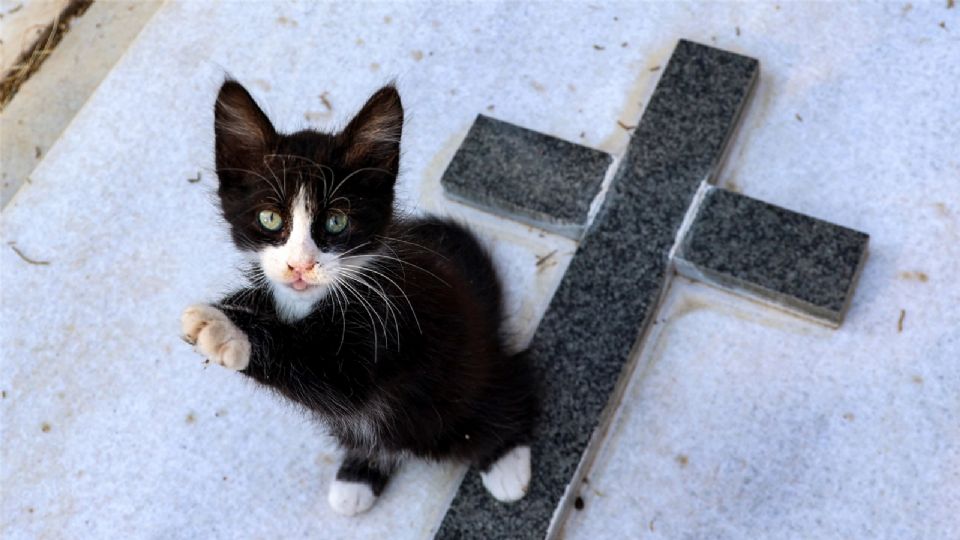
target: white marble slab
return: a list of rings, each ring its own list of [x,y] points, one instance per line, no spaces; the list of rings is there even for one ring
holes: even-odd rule
[[[958,428],[960,368],[960,228],[960,166],[955,141],[960,140],[960,112],[939,94],[960,91],[960,58],[956,34],[939,26],[956,29],[960,16],[941,5],[850,7],[784,3],[780,9],[737,11],[722,7],[704,8],[698,20],[707,34],[739,26],[743,48],[762,60],[761,82],[719,183],[770,202],[868,232],[871,251],[844,326],[833,331],[679,278],[672,288],[602,452],[580,490],[585,506],[567,522],[565,538],[955,538],[960,536],[960,432]]]
[[[15,97],[0,113],[0,194],[0,206],[4,206],[22,184],[28,181],[29,175],[104,78],[111,70],[149,19],[162,4],[162,0],[112,0],[105,2],[94,2],[81,16],[70,19],[69,30],[62,35],[62,39],[43,61],[41,67],[22,84]],[[32,0],[29,5],[40,4],[59,9],[64,7],[47,0]],[[2,22],[5,26],[9,17],[3,16]],[[5,45],[8,39],[0,34]],[[7,50],[2,55],[6,60]]]
[[[400,473],[371,514],[350,520],[333,516],[324,495],[337,464],[332,442],[298,412],[236,375],[207,367],[177,337],[177,317],[184,304],[213,296],[230,281],[236,259],[212,204],[212,100],[226,71],[247,84],[281,128],[340,125],[378,85],[396,78],[407,108],[401,201],[416,211],[439,210],[466,218],[491,243],[506,274],[518,343],[528,338],[572,253],[573,243],[444,201],[438,177],[478,112],[619,154],[637,117],[676,38],[686,37],[762,58],[763,77],[722,181],[756,197],[871,233],[872,253],[844,327],[835,333],[725,296],[678,286],[673,295],[703,295],[709,307],[676,316],[643,354],[660,358],[636,381],[591,479],[608,497],[590,496],[567,530],[571,537],[621,536],[652,524],[664,536],[778,537],[839,530],[851,536],[955,537],[960,433],[957,429],[957,327],[958,195],[948,190],[960,176],[955,146],[960,120],[948,96],[958,94],[957,13],[937,4],[902,6],[652,4],[377,4],[170,2],[162,7],[0,217],[4,240],[47,266],[29,265],[5,245],[1,246],[0,375],[0,533],[3,537],[346,538],[425,538],[435,529],[457,485],[461,467],[413,464]],[[536,256],[555,251],[552,262],[536,268]],[[901,308],[906,310],[902,333],[896,330]]]

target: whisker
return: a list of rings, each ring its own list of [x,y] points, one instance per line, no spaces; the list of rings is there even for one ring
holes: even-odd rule
[[[392,279],[383,273],[379,272],[368,267],[364,267],[353,265],[343,265],[345,268],[354,269],[359,272],[367,271],[375,274],[390,282],[397,290],[407,303],[411,314],[414,318],[419,333],[422,334],[422,330],[415,310],[408,296],[400,286]],[[398,336],[399,334],[399,328],[398,330]]]
[[[306,162],[320,170],[324,186],[324,199],[327,200],[329,187],[326,171],[329,171],[331,176],[330,180],[331,182],[335,178],[335,174],[332,168],[326,165],[321,164],[307,157],[303,156],[288,154],[267,154],[266,157],[278,157],[284,159],[297,159]]]
[[[348,250],[341,254],[340,254],[339,258],[342,258],[349,253],[350,253],[367,245],[369,245],[370,241],[359,244]]]
[[[396,329],[396,336],[399,341],[399,326],[398,321],[394,312],[395,308],[382,290],[378,291],[365,280],[351,271],[342,268],[341,273],[345,279],[345,283],[347,281],[367,287],[370,291],[379,296],[384,300],[384,306],[387,310],[383,318],[378,314],[371,304],[369,304],[380,320],[382,329],[384,333],[385,342],[385,346],[388,346],[389,339],[386,326],[386,320],[393,316]]]
[[[342,268],[341,271],[347,276],[355,282],[359,283],[365,286],[375,294],[382,298],[387,309],[386,318],[393,317],[396,334],[396,339],[398,347],[400,334],[398,317],[397,316],[397,309],[395,305],[386,294],[385,290],[378,284],[374,281],[375,284],[379,290],[375,289],[362,275],[362,274],[347,268]]]
[[[353,176],[361,172],[367,171],[371,171],[380,172],[388,175],[391,173],[385,169],[370,167],[355,170],[349,174],[335,186],[328,196],[329,197],[333,197],[343,184]]]
[[[404,265],[410,266],[433,277],[448,287],[452,286],[450,284],[432,272],[420,266],[400,258],[381,254],[368,254],[364,257],[379,258],[395,261]]]
[[[338,283],[335,280],[331,285],[330,289],[332,294],[331,298],[335,300],[336,304],[340,307],[342,326],[341,338],[336,354],[339,357],[345,339],[346,323],[346,316],[345,301],[341,303],[340,295],[343,294],[339,289]]]
[[[377,236],[377,239],[381,241],[384,240],[391,240],[414,246],[423,249],[432,253],[447,261],[448,257],[426,246],[410,241],[395,237],[389,237]]]
[[[371,328],[374,339],[374,361],[376,362],[377,358],[378,344],[377,334],[375,328],[375,322],[373,318],[372,307],[369,303],[364,300],[358,291],[345,280],[341,282],[347,291],[351,292],[358,301],[365,311],[371,322]],[[381,326],[385,328],[385,325]]]
[[[280,186],[266,177],[252,170],[240,168],[223,167],[218,170],[221,170],[231,172],[240,172],[254,175],[264,181],[273,191],[278,196],[277,204],[280,205],[280,201],[284,200]]]

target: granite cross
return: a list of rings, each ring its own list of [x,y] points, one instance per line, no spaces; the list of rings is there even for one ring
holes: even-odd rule
[[[544,413],[533,448],[534,474],[527,496],[515,504],[500,504],[485,493],[477,476],[468,474],[437,532],[437,538],[541,538],[555,535],[570,508],[570,486],[578,486],[591,462],[600,437],[621,397],[645,331],[674,272],[765,301],[834,326],[840,324],[866,254],[867,235],[712,186],[730,140],[758,79],[759,63],[753,59],[681,39],[674,50],[624,156],[618,162],[605,153],[479,115],[442,177],[445,192],[453,199],[579,240],[578,248],[531,342],[530,351],[544,388]],[[589,209],[609,171],[614,173],[599,210],[590,224]]]

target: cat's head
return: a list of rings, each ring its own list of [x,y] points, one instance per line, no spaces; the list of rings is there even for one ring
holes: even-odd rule
[[[355,271],[381,246],[378,236],[391,221],[403,118],[403,110],[398,92],[391,85],[378,90],[341,132],[330,134],[309,130],[288,134],[278,133],[248,92],[237,82],[229,80],[222,85],[215,106],[216,165],[221,205],[235,245],[257,263],[272,291],[281,315],[290,320],[308,315],[314,304],[327,294],[331,286]]]

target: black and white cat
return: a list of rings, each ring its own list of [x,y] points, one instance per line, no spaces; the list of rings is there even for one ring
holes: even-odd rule
[[[330,428],[346,453],[329,494],[329,504],[339,513],[352,515],[370,508],[403,458],[454,459],[478,466],[484,486],[500,501],[515,501],[526,493],[530,479],[530,444],[538,407],[533,371],[524,354],[507,354],[502,329],[501,285],[487,253],[466,229],[441,218],[402,219],[394,214],[394,189],[398,168],[403,111],[398,91],[390,85],[376,92],[342,132],[333,135],[310,130],[281,135],[241,85],[229,79],[221,88],[215,106],[216,163],[222,212],[237,248],[250,257],[249,285],[214,304],[190,305],[181,316],[183,337],[214,363],[242,373],[309,409]]]

